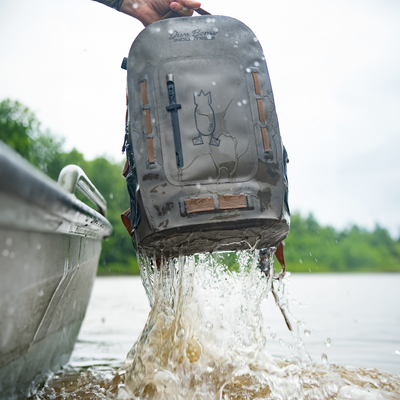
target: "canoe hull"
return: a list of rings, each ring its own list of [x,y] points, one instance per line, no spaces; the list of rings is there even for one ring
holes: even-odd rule
[[[96,273],[103,239],[111,234],[112,228],[106,218],[78,200],[74,195],[64,191],[54,182],[4,147],[0,147],[0,399],[15,399],[24,398],[33,393],[38,384],[49,372],[57,370],[69,360],[85,314]]]
[[[0,269],[2,279],[0,285],[1,300],[0,305],[0,313],[2,317],[0,321],[1,342],[0,375],[0,393],[5,393],[7,386],[12,393],[16,387],[26,393],[26,389],[35,385],[35,378],[39,379],[48,372],[57,369],[68,361],[74,346],[88,303],[92,287],[96,274],[101,247],[101,242],[86,238],[46,233],[36,233],[6,230],[0,232],[0,243],[2,243],[2,251],[9,256],[6,264],[4,255]],[[12,274],[6,273],[5,269],[12,270]]]

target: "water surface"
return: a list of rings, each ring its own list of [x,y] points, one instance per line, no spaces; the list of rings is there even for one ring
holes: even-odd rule
[[[262,334],[266,340],[262,357],[264,366],[243,362],[242,370],[229,371],[229,363],[220,366],[219,374],[233,374],[223,383],[216,381],[210,383],[218,389],[212,395],[205,391],[187,391],[192,399],[220,398],[224,400],[232,398],[316,399],[321,398],[344,399],[370,398],[379,399],[400,399],[400,316],[399,299],[400,276],[395,274],[367,274],[359,275],[313,274],[293,274],[285,287],[285,295],[299,331],[299,336],[294,336],[288,331],[284,321],[271,295],[261,302],[262,324]],[[124,398],[125,370],[117,372],[118,368],[122,368],[126,356],[145,325],[150,310],[147,297],[139,277],[98,277],[95,283],[89,308],[68,368],[59,377],[55,377],[37,394],[38,398],[59,399],[74,395],[86,396],[90,398]],[[310,363],[300,361],[297,341],[299,337],[304,344],[306,352],[312,359]],[[193,366],[200,364],[196,355],[196,344],[192,344],[191,351],[194,355],[194,363],[187,362],[185,373],[188,377],[194,371]],[[160,398],[151,384],[137,398]],[[165,381],[173,381],[174,377],[166,376],[163,370],[164,375],[151,376],[166,387]],[[217,379],[213,375],[215,364],[211,365],[210,374],[203,379]],[[205,320],[204,328],[199,328],[200,335],[210,327]],[[200,354],[203,348],[205,339],[201,337]],[[273,387],[280,382],[281,392]],[[176,338],[180,334],[178,329],[172,335]],[[201,372],[206,372],[207,365]]]

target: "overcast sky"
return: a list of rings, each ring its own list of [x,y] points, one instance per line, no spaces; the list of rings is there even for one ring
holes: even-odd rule
[[[203,0],[203,7],[214,14],[223,14],[239,19],[253,30],[264,49],[273,87],[282,137],[289,154],[290,207],[306,215],[311,211],[320,223],[343,229],[353,223],[371,230],[377,223],[387,228],[396,239],[400,233],[400,153],[400,0],[255,0],[251,1],[225,0]],[[66,150],[75,147],[89,159],[106,154],[116,160],[122,160],[121,149],[124,131],[126,72],[119,68],[123,57],[128,55],[130,45],[142,28],[139,22],[91,0],[0,0],[0,100],[7,98],[18,100],[33,110],[44,127],[66,138]]]

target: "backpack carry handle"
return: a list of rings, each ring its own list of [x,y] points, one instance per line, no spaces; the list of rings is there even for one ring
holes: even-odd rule
[[[180,14],[172,10],[171,9],[168,13],[163,16],[162,20],[170,18],[182,17]],[[200,15],[210,15],[212,14],[202,8],[193,9]]]

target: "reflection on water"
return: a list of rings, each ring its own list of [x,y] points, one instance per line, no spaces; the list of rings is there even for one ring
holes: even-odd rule
[[[341,399],[400,399],[400,376],[371,368],[349,367],[330,365],[327,357],[323,356],[320,364],[312,362],[301,340],[310,333],[303,323],[289,314],[293,328],[290,345],[284,343],[290,354],[283,359],[271,356],[265,333],[261,304],[270,292],[272,281],[264,276],[259,269],[257,255],[250,252],[238,252],[234,261],[236,268],[231,272],[225,266],[230,255],[222,254],[202,255],[158,262],[141,257],[142,278],[152,307],[143,331],[128,355],[124,367],[102,371],[97,369],[75,372],[70,370],[55,376],[35,395],[39,399],[96,398],[101,399],[223,399]],[[286,281],[274,283],[282,305],[289,308],[289,298],[286,294]],[[331,341],[328,337],[326,341],[330,347]],[[284,342],[278,335],[277,340]]]

